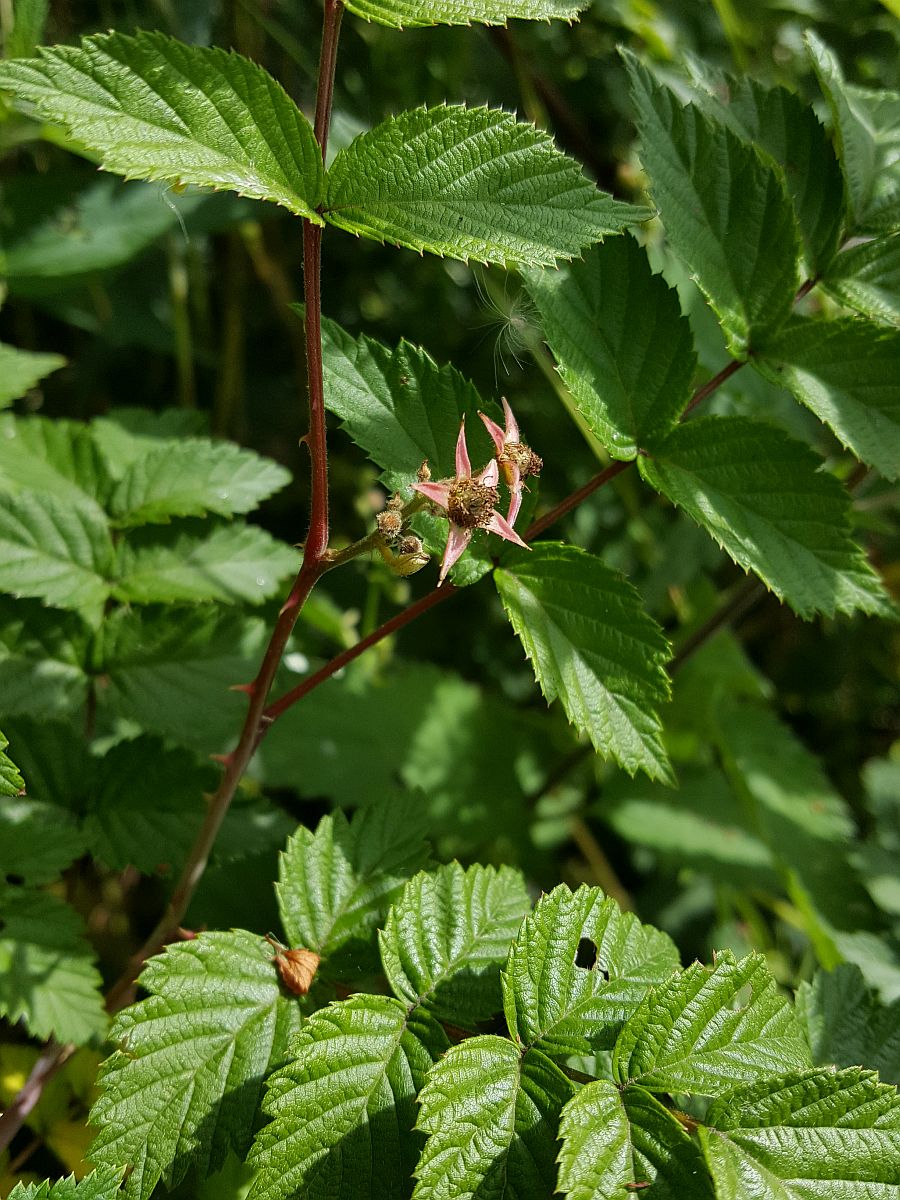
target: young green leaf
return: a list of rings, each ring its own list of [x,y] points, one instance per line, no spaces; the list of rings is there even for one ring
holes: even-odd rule
[[[263,938],[239,929],[226,933],[202,933],[192,941],[168,946],[164,953],[148,962],[139,980],[150,996],[120,1013],[109,1036],[121,1046],[102,1066],[99,1080],[101,1092],[89,1118],[98,1131],[90,1151],[91,1161],[112,1166],[127,1163],[132,1167],[122,1195],[146,1200],[161,1179],[170,1189],[192,1169],[202,1178],[218,1169],[230,1148],[242,1156],[249,1147],[265,1076],[280,1059],[300,1019],[295,999],[283,993],[269,947]]]
[[[52,494],[65,502],[71,498],[76,504],[93,503],[94,508],[104,505],[108,497],[110,482],[101,453],[93,438],[91,427],[79,422],[39,417],[20,419],[3,418],[0,427],[0,491],[14,493],[24,490]]]
[[[680,310],[677,293],[652,271],[645,251],[629,236],[608,241],[562,271],[529,272],[525,283],[540,312],[544,333],[564,380],[590,429],[616,459],[632,460],[650,436],[662,436],[672,428],[688,400],[696,359],[690,325]]]
[[[822,286],[843,304],[880,324],[896,327],[900,326],[900,233],[895,232],[850,247],[833,259],[822,281]]]
[[[670,650],[659,626],[649,617],[634,587],[595,556],[562,543],[541,543],[530,553],[516,553],[494,572],[495,583],[508,616],[523,645],[548,704],[559,697],[570,721],[588,735],[599,753],[614,759],[631,774],[641,769],[653,778],[672,781],[671,770],[661,736],[661,725],[655,710],[668,697],[668,680],[664,669]]]
[[[88,500],[76,501],[74,497],[64,501],[51,494],[23,491],[16,495],[0,493],[0,588],[18,597],[35,597],[57,607],[80,611],[92,624],[99,621],[104,603],[110,593],[109,580],[113,574],[114,549],[106,521],[98,507]]]
[[[62,871],[85,852],[86,840],[70,814],[50,803],[21,796],[12,800],[5,800],[0,808],[0,877],[11,883],[43,884],[55,880]],[[3,760],[7,757],[0,752],[0,790],[4,782]],[[0,793],[15,796],[14,790]],[[0,734],[0,744],[5,745],[5,740]]]
[[[647,218],[648,214],[599,191],[582,173],[577,163],[559,152],[546,134],[502,111],[458,106],[443,106],[405,111],[359,137],[347,148],[340,151],[328,173],[325,219],[346,230],[379,241],[465,260],[551,266],[559,258],[572,258],[588,245]]]
[[[413,1004],[424,1004],[431,1012],[456,1024],[471,1025],[496,1013],[501,1007],[500,968],[530,903],[520,872],[508,867],[494,868],[475,865],[465,870],[456,862],[413,876],[389,911],[384,930],[379,932],[381,959],[388,981],[398,998]]]
[[[24,791],[24,781],[20,772],[12,760],[4,753],[9,744],[8,740],[0,731],[0,796],[16,796]],[[5,808],[0,816],[0,822],[9,818],[9,809]],[[0,857],[0,870],[2,868],[2,857]],[[4,842],[0,841],[1,848]],[[4,853],[0,850],[0,856]]]
[[[582,1087],[563,1109],[560,1125],[561,1147],[558,1189],[572,1200],[629,1200],[649,1185],[654,1185],[652,1194],[668,1200],[712,1200],[713,1190],[699,1148],[670,1110],[644,1089],[632,1086],[621,1089],[609,1080],[597,1080]]]
[[[572,20],[587,5],[587,0],[348,0],[346,6],[349,11],[368,20],[392,27],[405,28],[443,24],[459,24],[468,25],[474,22],[490,25],[505,25],[508,19],[548,20],[553,19]]]
[[[652,448],[652,456],[638,458],[640,472],[648,482],[701,525],[745,571],[753,570],[772,591],[806,619],[818,611],[830,616],[837,611],[888,614],[893,610],[878,578],[851,537],[848,524],[849,502],[837,479],[817,469],[820,462],[809,448],[773,426],[739,417],[705,417],[680,425],[666,440]]]
[[[850,233],[888,231],[900,215],[900,171],[897,164],[897,116],[900,94],[884,90],[877,92],[847,84],[834,54],[810,29],[805,36],[811,62],[830,110],[838,156],[846,180],[850,213]]]
[[[20,350],[0,343],[0,409],[7,407],[11,402],[23,396],[45,377],[64,366],[66,360],[59,355],[48,353],[39,353]]]
[[[47,1181],[37,1184],[18,1183],[9,1195],[9,1200],[114,1200],[119,1194],[125,1167],[99,1167],[76,1182],[74,1174],[53,1182]]]
[[[780,993],[762,955],[752,954],[739,961],[729,952],[721,952],[712,967],[696,963],[650,991],[617,1038],[612,1065],[617,1082],[637,1082],[650,1091],[693,1092],[714,1096],[724,1094],[739,1084],[809,1064],[809,1049],[791,1005]]]
[[[782,170],[795,210],[811,276],[817,274],[826,267],[837,249],[843,219],[844,187],[842,173],[830,140],[811,107],[784,87],[767,87],[750,77],[728,78],[727,88],[715,94],[718,102],[712,109],[714,119],[723,120],[749,144],[760,148],[773,158]]]
[[[189,46],[157,32],[144,32],[134,37],[113,33],[86,38],[81,47],[61,46],[41,49],[39,58],[0,63],[0,86],[45,119],[62,125],[73,138],[100,155],[102,168],[132,179],[139,178],[223,189],[278,204],[320,225],[316,211],[323,189],[323,163],[310,124],[275,80],[250,59],[215,48]]]
[[[106,685],[98,693],[98,707],[104,717],[123,718],[136,722],[143,730],[172,736],[181,744],[192,746],[207,754],[232,739],[246,709],[246,698],[230,689],[255,677],[267,634],[263,621],[208,606],[185,608],[159,606],[145,609],[125,608],[112,612],[103,623],[97,651],[98,667]]]
[[[284,468],[232,443],[189,438],[159,444],[133,463],[125,472],[111,498],[111,511],[118,524],[124,527],[163,522],[175,516],[202,516],[210,512],[226,516],[249,511],[289,482],[291,476]]]
[[[280,857],[279,880],[276,889],[283,925],[291,946],[308,948],[325,957],[344,949],[349,969],[371,938],[406,880],[427,860],[424,817],[421,803],[415,796],[360,808],[349,822],[340,810],[321,819],[315,831],[300,827]],[[340,970],[337,962],[330,963],[332,970]]]
[[[524,1046],[536,1045],[549,1055],[564,1056],[610,1047],[623,1023],[635,1012],[651,986],[668,978],[679,966],[678,951],[666,933],[641,924],[635,915],[623,912],[597,888],[580,887],[574,894],[563,884],[541,899],[525,921],[509,953],[503,975],[504,1008],[511,1034]]]
[[[631,80],[632,98],[638,114],[642,162],[650,178],[652,198],[658,205],[670,244],[689,267],[721,323],[730,353],[740,358],[769,337],[789,315],[797,285],[800,242],[796,220],[781,172],[723,125],[714,124],[695,106],[683,107],[672,91],[662,85],[629,53],[624,56]]]
[[[297,573],[300,560],[298,552],[257,526],[189,521],[170,527],[140,529],[120,543],[118,550],[118,580],[113,591],[116,599],[138,603],[185,603],[211,601],[227,604],[249,603],[257,604],[276,593],[284,579]]]
[[[823,321],[798,318],[790,322],[753,361],[764,376],[787,388],[814,412],[859,459],[877,468],[888,480],[900,478],[900,391],[896,384],[900,352],[900,332],[888,332],[858,320]]]
[[[177,871],[185,858],[202,820],[205,794],[215,789],[215,774],[208,765],[199,766],[194,756],[184,749],[166,747],[160,738],[145,735],[118,743],[98,762],[92,782],[83,828],[95,857],[114,870],[122,870],[131,864],[146,874]]]
[[[413,1135],[417,1097],[427,1073],[449,1044],[439,1024],[420,1009],[413,1013],[393,997],[358,995],[314,1013],[290,1048],[290,1060],[268,1079],[263,1109],[273,1120],[258,1132],[249,1160],[258,1170],[247,1200],[283,1200],[296,1195],[327,1194],[335,1200],[389,1200],[406,1194],[421,1140]]]
[[[479,463],[486,460],[493,447],[477,415],[480,409],[496,420],[503,420],[496,405],[484,402],[473,385],[451,366],[438,366],[425,351],[402,341],[394,350],[364,335],[355,339],[334,322],[324,320],[323,329],[325,405],[341,419],[344,430],[381,470],[385,486],[392,490],[410,485],[423,461],[427,459],[434,478],[455,476],[454,454],[461,418],[466,417],[471,456]]]
[[[900,1106],[895,1089],[879,1083],[874,1073],[855,1068],[837,1072],[821,1069],[784,1075],[740,1090],[712,1105],[698,1132],[703,1151],[716,1185],[716,1196],[731,1200],[803,1200],[819,1197],[852,1200],[862,1196],[887,1199],[895,1195],[900,1172]]]
[[[802,981],[796,995],[796,1011],[810,1044],[813,1064],[846,1067],[861,1065],[877,1070],[883,1082],[900,1084],[900,997],[887,1005],[881,1004],[873,990],[868,987],[861,971],[855,964],[843,963],[830,971],[818,971],[811,982]]]
[[[22,1019],[32,1036],[82,1044],[105,1032],[106,1022],[100,990],[101,978],[94,964],[94,956],[85,938],[82,921],[67,904],[47,892],[0,884],[0,1013],[12,1022]]]
[[[495,1036],[474,1037],[452,1047],[431,1070],[420,1096],[418,1127],[429,1136],[416,1168],[417,1181],[412,1200],[441,1200],[452,1197],[490,1197],[500,1200],[551,1195],[555,1184],[556,1133],[561,1109],[574,1092],[574,1086],[552,1062],[535,1049],[523,1056],[511,1041]]]

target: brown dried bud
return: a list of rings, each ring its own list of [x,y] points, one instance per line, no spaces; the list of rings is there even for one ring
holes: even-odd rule
[[[543,460],[527,444],[519,442],[509,442],[504,445],[502,454],[498,457],[500,462],[509,462],[518,466],[522,477],[535,476],[540,474],[543,466]]]
[[[272,959],[276,966],[282,982],[287,989],[296,995],[306,995],[309,991],[321,960],[319,955],[305,948],[287,949],[280,945],[270,935],[265,938],[276,951]]]
[[[385,508],[389,510],[398,510],[403,508],[404,502],[399,493],[395,493],[385,501]]]
[[[386,538],[390,540],[395,538],[401,534],[403,526],[403,518],[400,512],[392,508],[387,508],[376,516],[376,520],[379,532]]]
[[[418,469],[417,474],[417,478],[418,482],[427,482],[431,480],[431,473],[427,459],[422,462],[422,463]]]
[[[397,552],[402,555],[419,555],[423,553],[423,543],[420,538],[414,535],[407,535],[401,539],[397,547]]]

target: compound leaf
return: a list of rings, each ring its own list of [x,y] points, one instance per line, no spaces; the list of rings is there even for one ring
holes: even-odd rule
[[[291,946],[308,948],[326,958],[345,948],[348,961],[359,957],[361,946],[366,946],[405,882],[427,860],[423,806],[415,796],[393,798],[358,810],[349,822],[340,810],[321,819],[315,831],[299,827],[280,859],[277,892],[282,922]]]
[[[9,1200],[112,1200],[119,1195],[124,1167],[99,1167],[76,1182],[74,1174],[54,1182],[47,1181],[37,1184],[18,1183],[9,1195]]]
[[[775,427],[740,417],[705,417],[680,425],[665,441],[653,447],[651,457],[639,457],[639,470],[649,483],[687,513],[745,570],[753,570],[772,591],[806,619],[818,611],[830,616],[837,611],[888,614],[893,611],[878,578],[850,536],[848,499],[836,478],[816,469],[820,462],[808,447]]]
[[[578,164],[558,151],[546,134],[502,111],[458,106],[442,106],[405,111],[363,134],[338,154],[327,176],[327,200],[323,215],[332,223],[358,235],[455,258],[539,266],[577,255],[584,247],[647,217],[647,213],[602,194],[582,173]]]
[[[556,1132],[562,1107],[574,1092],[574,1086],[554,1063],[535,1049],[523,1056],[510,1040],[494,1036],[479,1036],[453,1046],[433,1068],[421,1093],[418,1127],[429,1136],[416,1169],[417,1182],[412,1200],[441,1200],[448,1197],[491,1197],[500,1200],[551,1195],[555,1184]]]
[[[241,524],[190,523],[172,527],[140,529],[120,544],[118,556],[118,580],[113,591],[116,599],[141,603],[184,603],[210,601],[258,604],[278,591],[280,583],[299,569],[299,555],[295,549],[277,540],[260,527]]]
[[[25,351],[0,343],[0,408],[4,408],[13,401],[23,396],[45,377],[64,366],[67,360],[56,354]]]
[[[637,1082],[650,1091],[697,1092],[707,1095],[722,1095],[739,1084],[809,1064],[809,1049],[791,1005],[781,994],[762,956],[754,953],[738,961],[731,952],[721,952],[711,967],[696,963],[650,991],[623,1029],[614,1047],[613,1070],[619,1083]],[[746,987],[749,999],[740,995]]]
[[[0,493],[0,588],[18,597],[35,597],[60,608],[78,610],[93,622],[99,620],[103,605],[110,593],[109,579],[113,572],[113,546],[106,520],[98,507],[88,500],[76,501],[73,496],[64,501],[49,493],[21,492],[15,495]]]
[[[624,56],[631,79],[632,98],[638,113],[642,162],[651,180],[650,192],[660,211],[669,241],[678,255],[686,262],[721,323],[730,353],[743,358],[750,349],[765,342],[789,315],[797,284],[800,243],[796,220],[781,172],[725,126],[712,123],[696,105],[683,107],[673,92],[661,84],[627,51]]]
[[[879,1083],[874,1072],[852,1068],[838,1072],[821,1069],[788,1074],[742,1089],[713,1104],[698,1132],[706,1159],[716,1184],[716,1195],[727,1200],[853,1200],[862,1196],[875,1200],[895,1196],[900,1170],[900,1105],[894,1088]]]
[[[663,742],[656,707],[668,698],[668,679],[664,669],[670,650],[661,630],[646,611],[635,588],[596,557],[577,548],[558,543],[540,543],[531,553],[515,552],[494,573],[494,580],[512,626],[520,639],[548,704],[559,697],[571,723],[588,734],[598,753],[613,758],[631,774],[640,769],[652,777],[671,782],[673,778]]]
[[[572,20],[586,6],[587,0],[348,0],[347,9],[360,17],[388,26],[405,28],[443,24],[459,24],[468,25],[474,22],[489,25],[505,25],[508,19],[548,20],[553,19]]]
[[[900,391],[896,382],[900,351],[900,332],[887,332],[865,322],[851,319],[828,321],[794,319],[770,341],[754,362],[763,375],[788,389],[830,427],[843,445],[849,448],[859,459],[875,467],[888,479],[900,478]]]
[[[92,428],[80,422],[36,417],[13,419],[8,417],[0,421],[0,491],[16,493],[23,490],[51,494],[62,500],[72,499],[77,503],[94,502],[102,506],[107,499],[110,481],[101,452],[94,439]]]
[[[100,988],[102,980],[94,964],[94,956],[84,936],[84,926],[75,911],[55,896],[42,891],[0,885],[0,1013],[12,1022],[22,1019],[32,1036],[82,1044],[105,1031],[106,1021]]]
[[[127,468],[111,498],[111,511],[118,524],[125,527],[166,521],[175,516],[201,516],[211,513],[227,516],[252,510],[262,501],[289,482],[291,475],[282,467],[230,442],[215,442],[199,438],[187,438],[177,442],[162,442],[135,461]]]
[[[900,233],[895,232],[850,247],[833,259],[822,281],[824,288],[842,303],[878,323],[895,327],[900,326]]]
[[[100,155],[102,168],[132,179],[167,180],[179,186],[190,184],[234,191],[256,199],[272,201],[316,223],[322,223],[315,210],[321,198],[324,166],[309,122],[274,79],[258,65],[241,56],[220,49],[188,45],[157,32],[143,32],[133,37],[111,32],[84,39],[81,47],[60,46],[41,49],[39,58],[0,63],[0,86],[50,121],[60,124],[83,145]]]
[[[413,1013],[395,998],[360,994],[314,1013],[290,1048],[290,1060],[269,1078],[263,1108],[273,1120],[257,1134],[249,1162],[258,1169],[248,1200],[283,1200],[296,1195],[327,1194],[337,1200],[353,1200],[357,1197],[390,1200],[406,1195],[421,1139],[412,1135],[416,1117],[416,1098],[429,1069],[449,1045],[438,1022],[420,1009]]]
[[[464,1026],[489,1017],[501,1008],[500,966],[530,904],[521,874],[516,869],[475,866],[464,869],[455,862],[412,877],[390,910],[384,930],[379,933],[382,964],[395,995],[411,1004],[423,1004],[438,1016]]]
[[[265,1076],[280,1059],[300,1019],[294,998],[283,995],[268,943],[257,935],[235,929],[228,933],[200,933],[196,939],[167,947],[164,953],[148,962],[139,980],[150,996],[118,1014],[110,1038],[121,1045],[103,1065],[99,1079],[101,1094],[92,1111],[91,1122],[99,1130],[89,1157],[99,1164],[132,1166],[122,1195],[146,1200],[161,1179],[171,1188],[193,1167],[201,1179],[219,1169],[230,1149],[243,1156],[249,1147]]]
[[[562,884],[540,899],[525,921],[509,953],[503,975],[504,1006],[510,1031],[523,1046],[536,1046],[550,1055],[582,1054],[610,1047],[623,1023],[635,1012],[651,986],[668,978],[679,966],[678,950],[664,932],[641,924],[636,915],[625,913],[599,889],[582,886],[574,894]]]
[[[559,271],[529,272],[526,284],[540,311],[544,333],[564,380],[591,430],[616,459],[632,460],[648,438],[668,433],[687,403],[696,362],[690,325],[680,310],[677,293],[652,271],[646,253],[631,237],[621,237],[589,251],[582,259]]]

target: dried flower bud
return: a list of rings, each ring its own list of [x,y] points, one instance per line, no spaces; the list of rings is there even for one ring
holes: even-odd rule
[[[320,956],[306,948],[287,949],[270,936],[265,938],[276,951],[272,959],[276,966],[283,984],[288,990],[297,995],[305,995],[309,992],[320,962]]]
[[[423,544],[422,539],[414,535],[407,535],[400,540],[397,549],[399,554],[406,555],[423,554]]]
[[[379,532],[388,540],[392,540],[401,534],[403,526],[403,518],[400,512],[395,509],[387,509],[376,515],[376,520]]]
[[[404,502],[399,493],[395,493],[385,501],[385,508],[389,510],[398,510],[403,508]]]
[[[422,461],[422,463],[418,469],[417,474],[417,480],[420,482],[428,482],[431,478],[431,472],[428,463],[428,459]]]

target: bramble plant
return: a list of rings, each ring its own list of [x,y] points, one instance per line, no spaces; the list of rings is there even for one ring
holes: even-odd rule
[[[482,26],[513,61],[533,116],[577,118],[521,53],[507,19],[534,21],[538,38],[576,37],[584,0],[325,0],[313,122],[255,57],[147,31],[101,33],[39,50],[48,4],[15,0],[0,64],[0,151],[37,147],[29,199],[5,198],[7,290],[77,328],[92,327],[75,282],[132,348],[153,345],[154,304],[124,333],[149,272],[112,279],[168,231],[167,318],[182,404],[156,410],[99,403],[66,418],[38,414],[35,389],[66,366],[62,355],[0,345],[0,531],[0,1100],[0,1195],[51,1200],[153,1197],[591,1198],[850,1199],[895,1196],[900,1176],[900,907],[896,871],[900,765],[882,738],[849,804],[777,710],[772,686],[729,629],[770,591],[773,614],[861,632],[855,645],[897,659],[893,511],[900,468],[900,93],[851,82],[820,30],[790,33],[798,91],[658,46],[633,5],[611,70],[626,78],[640,161],[610,181],[632,201],[602,191],[541,127],[496,106],[428,102],[360,128],[338,111],[338,153],[329,151],[342,24],[362,40],[438,36],[431,26]],[[412,295],[431,255],[459,289],[473,260],[522,288],[520,343],[550,384],[496,400],[409,340],[390,346],[322,315],[323,234],[418,250],[402,281]],[[234,433],[245,257],[275,301],[282,337],[308,396],[307,531],[284,540],[247,517],[292,479],[284,465],[203,428],[190,329],[211,321],[187,301],[185,253],[213,232],[227,236],[230,271],[214,429]],[[261,224],[279,206],[302,237],[302,305]],[[388,639],[440,605],[446,647],[395,658]],[[246,0],[244,18],[301,62],[305,51],[290,22]],[[133,183],[82,179],[40,192],[67,151]],[[587,865],[558,883],[546,853],[575,840]],[[747,66],[756,35],[721,4],[737,63]],[[540,707],[510,648],[510,627],[548,705]],[[620,850],[619,872],[596,838],[597,824]]]

